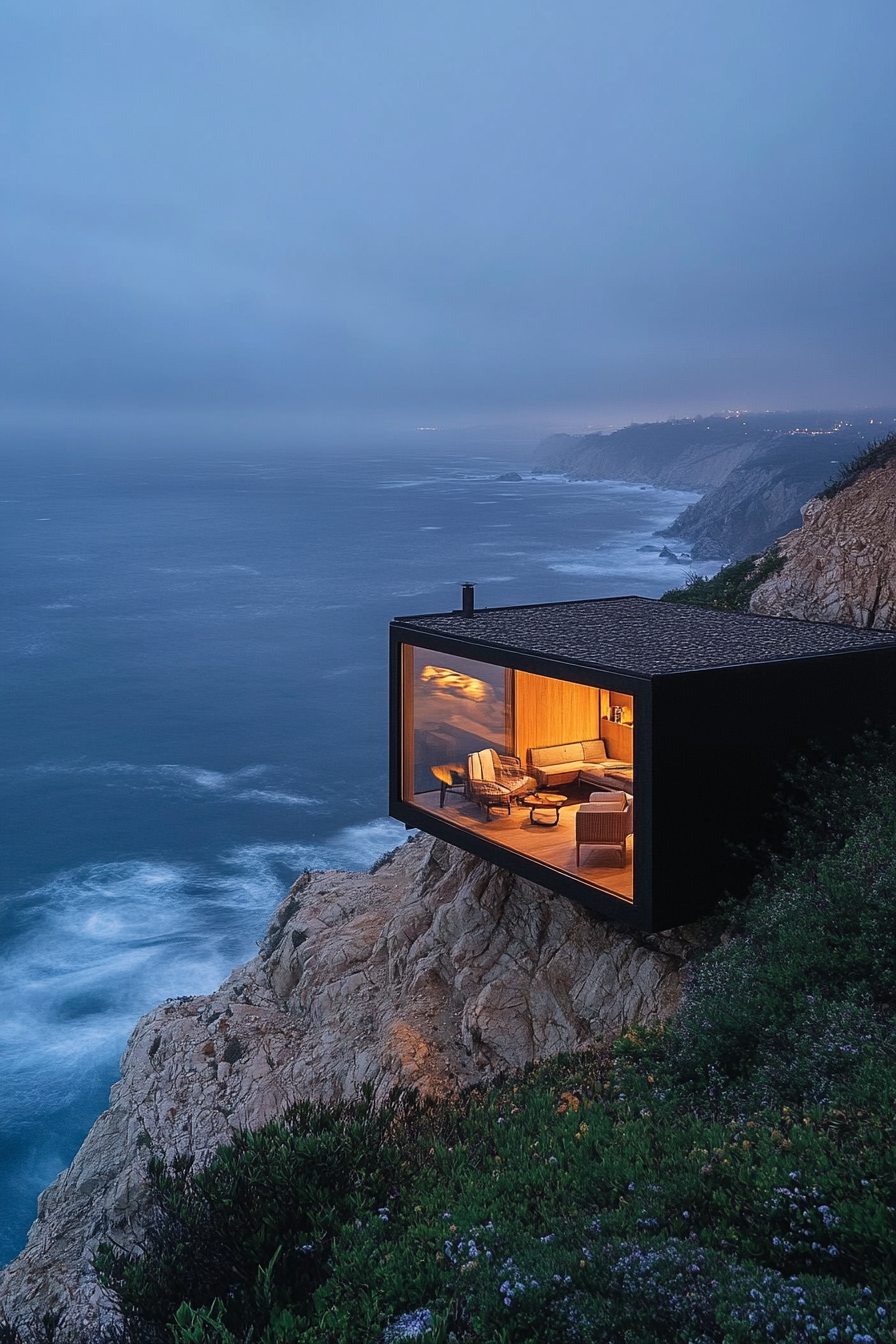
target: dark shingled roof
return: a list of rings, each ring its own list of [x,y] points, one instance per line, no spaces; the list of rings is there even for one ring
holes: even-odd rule
[[[835,625],[713,611],[638,597],[624,597],[479,610],[469,619],[458,612],[397,618],[396,624],[424,635],[430,633],[646,676],[807,657],[882,647],[896,648],[896,635]]]

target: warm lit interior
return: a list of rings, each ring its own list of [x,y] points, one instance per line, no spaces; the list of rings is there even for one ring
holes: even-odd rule
[[[478,832],[497,845],[516,850],[549,867],[559,869],[629,902],[633,892],[633,698],[629,695],[403,645],[402,672],[403,701],[402,798],[463,829]]]

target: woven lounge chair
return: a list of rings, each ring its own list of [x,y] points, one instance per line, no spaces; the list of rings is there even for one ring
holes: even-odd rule
[[[467,795],[485,809],[487,821],[491,819],[492,808],[505,809],[510,816],[512,800],[531,792],[536,786],[535,778],[524,775],[519,757],[500,755],[492,749],[486,749],[469,755],[467,763]]]
[[[576,864],[580,865],[581,846],[606,846],[617,850],[621,867],[625,867],[627,860],[626,840],[633,828],[632,801],[623,791],[591,794],[592,801],[581,806],[576,813]]]

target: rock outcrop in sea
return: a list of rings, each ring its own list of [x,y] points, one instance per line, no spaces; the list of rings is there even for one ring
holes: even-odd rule
[[[785,561],[783,568],[763,583],[752,596],[750,609],[753,613],[853,625],[869,629],[896,629],[896,455],[882,466],[870,469],[829,498],[817,495],[802,508],[802,525],[779,540],[778,551]]]
[[[8,1315],[19,1319],[62,1307],[73,1324],[101,1321],[110,1308],[92,1272],[92,1253],[104,1238],[126,1246],[138,1243],[145,1210],[143,1182],[148,1156],[192,1152],[201,1164],[239,1127],[256,1127],[300,1098],[350,1097],[365,1082],[381,1096],[397,1084],[445,1094],[558,1052],[579,1049],[614,1036],[629,1023],[658,1023],[677,1006],[690,960],[706,935],[699,924],[650,936],[590,915],[569,901],[437,840],[418,834],[370,873],[318,872],[302,876],[276,911],[256,958],[233,972],[216,993],[166,1002],[140,1020],[130,1037],[108,1110],[97,1120],[71,1166],[42,1194],[25,1251],[3,1271],[0,1288]]]

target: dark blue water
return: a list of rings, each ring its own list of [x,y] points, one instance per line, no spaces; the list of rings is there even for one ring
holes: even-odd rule
[[[2,762],[3,866],[0,1025],[3,1132],[0,1205],[5,1211],[0,1260],[18,1252],[34,1214],[36,1195],[70,1160],[107,1098],[127,1036],[137,1017],[164,997],[209,990],[254,951],[271,909],[303,867],[365,867],[406,833],[386,816],[386,631],[390,616],[455,608],[461,580],[473,578],[481,605],[633,593],[659,595],[683,574],[642,547],[695,496],[616,483],[496,482],[497,472],[527,469],[527,453],[465,448],[418,452],[217,454],[196,450],[180,455],[8,454],[0,460],[4,559]]]

